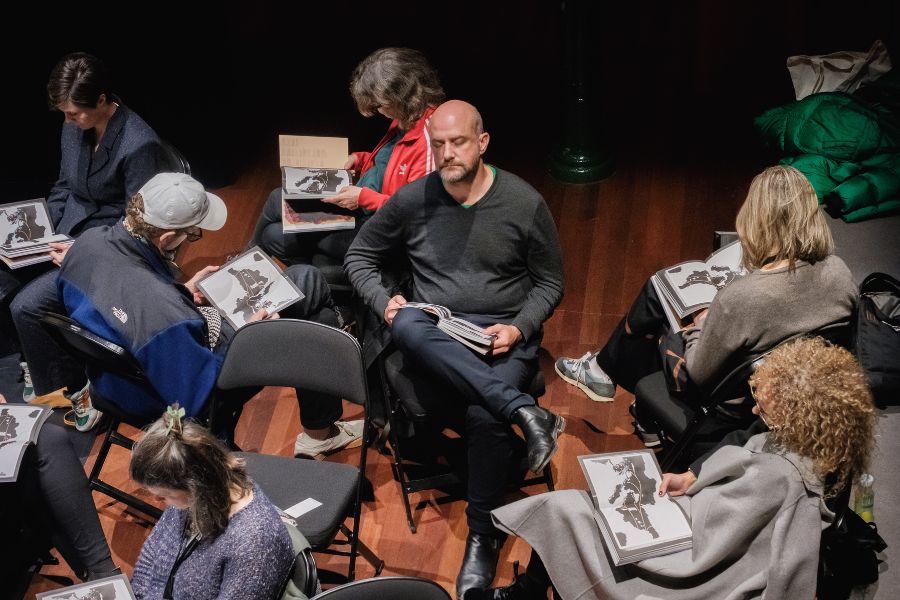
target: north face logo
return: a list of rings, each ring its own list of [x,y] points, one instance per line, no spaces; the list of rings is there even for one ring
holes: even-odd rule
[[[408,163],[404,163],[399,165],[399,167],[398,171],[400,175],[405,175],[408,167]]]
[[[113,307],[112,311],[115,317],[119,319],[123,324],[127,322],[128,318],[127,313],[123,310],[116,307]]]

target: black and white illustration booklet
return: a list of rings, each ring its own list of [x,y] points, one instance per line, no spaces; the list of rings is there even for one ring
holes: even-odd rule
[[[692,544],[692,533],[690,523],[683,509],[667,495],[660,497],[657,492],[662,481],[660,467],[652,450],[635,450],[579,456],[578,459],[590,488],[595,507],[595,517],[614,564],[621,565],[690,548]]]

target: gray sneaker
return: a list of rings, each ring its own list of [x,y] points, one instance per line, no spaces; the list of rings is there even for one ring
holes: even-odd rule
[[[23,402],[29,403],[35,400],[36,396],[29,370],[28,363],[23,360],[20,364],[22,372],[21,376],[23,384]]]
[[[85,432],[92,430],[98,423],[102,416],[102,412],[93,407],[90,397],[90,383],[80,390],[69,396],[73,406],[75,427],[78,431]]]
[[[598,402],[611,402],[615,395],[616,387],[609,376],[595,364],[591,365],[589,363],[596,355],[589,352],[577,359],[569,358],[560,358],[555,363],[555,370],[562,379],[580,389],[591,399]]]
[[[313,458],[319,460],[330,454],[346,448],[355,448],[361,446],[364,423],[363,419],[352,421],[338,421],[334,424],[331,436],[323,440],[317,440],[302,431],[297,437],[294,448],[294,457],[305,458]]]

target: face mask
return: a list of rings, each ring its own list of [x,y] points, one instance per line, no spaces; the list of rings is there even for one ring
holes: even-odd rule
[[[174,252],[187,238],[187,233],[180,233],[168,244],[163,248],[163,252]]]

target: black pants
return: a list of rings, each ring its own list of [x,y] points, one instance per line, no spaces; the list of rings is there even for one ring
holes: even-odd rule
[[[47,518],[51,539],[63,557],[77,575],[82,578],[87,570],[97,573],[110,571],[114,568],[109,547],[105,538],[83,468],[66,431],[55,423],[46,422],[41,429],[37,442],[30,459],[22,467],[17,485],[22,485],[25,501],[45,509],[45,514],[41,518]]]
[[[624,317],[618,324],[606,343],[596,356],[596,362],[616,384],[633,393],[636,383],[645,376],[658,371],[663,367],[662,363],[659,343],[660,337],[668,332],[669,324],[653,285],[649,278]]]
[[[403,373],[410,381],[415,394],[429,415],[435,415],[451,428],[462,430],[466,439],[468,462],[468,505],[466,511],[470,532],[497,535],[489,513],[504,503],[504,494],[515,466],[513,459],[522,441],[510,427],[510,417],[518,408],[535,404],[535,400],[525,392],[537,372],[537,355],[541,341],[540,335],[515,345],[508,353],[494,357],[481,357],[437,329],[431,316],[419,310],[405,309],[398,312],[391,329],[393,339],[405,357]],[[470,320],[482,326],[493,324],[483,317],[464,315]]]

